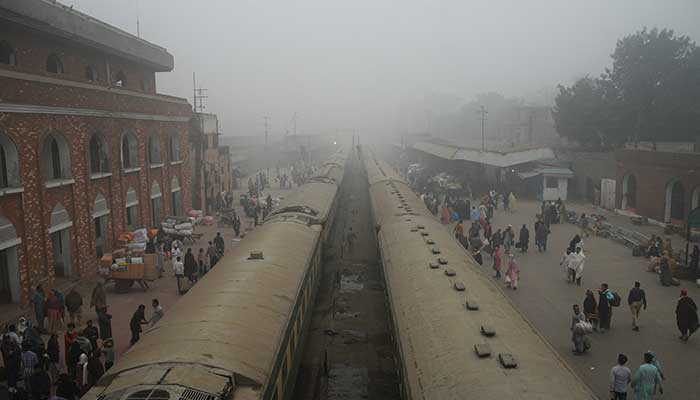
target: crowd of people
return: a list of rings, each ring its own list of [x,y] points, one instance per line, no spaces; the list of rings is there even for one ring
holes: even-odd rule
[[[523,253],[529,250],[530,231],[524,223],[517,234],[512,225],[496,229],[492,226],[493,216],[501,203],[504,210],[512,209],[516,200],[510,195],[499,195],[492,190],[481,198],[478,205],[472,206],[468,217],[458,219],[453,230],[455,237],[466,249],[470,249],[474,260],[482,266],[485,262],[484,257],[491,256],[495,279],[503,280],[506,287],[517,289],[520,278],[520,267],[515,257],[515,248]],[[621,296],[606,283],[601,283],[596,289],[587,289],[582,305],[574,304],[570,327],[574,355],[583,355],[592,348],[588,336],[594,333],[605,333],[612,328],[613,310],[622,306]],[[621,354],[616,365],[611,372],[610,394],[613,399],[626,399],[629,386],[636,399],[653,399],[654,394],[663,390],[662,382],[665,378],[656,355],[651,350],[643,355],[643,362],[634,374],[625,366],[628,357]],[[567,283],[582,287],[584,268],[586,264],[584,240],[590,236],[589,222],[584,213],[577,222],[581,230],[569,241],[560,262]],[[538,252],[548,252],[548,238],[552,231],[552,225],[567,221],[569,217],[564,201],[558,200],[554,202],[543,202],[534,222],[534,240]],[[678,281],[671,278],[669,265],[673,262],[673,251],[670,239],[653,236],[644,252],[650,259],[650,270],[658,272],[662,286],[678,285]],[[680,339],[684,344],[699,327],[696,303],[688,296],[687,290],[682,289],[676,305],[676,323]],[[639,332],[641,315],[648,305],[647,295],[639,282],[635,282],[627,295],[627,303],[631,316],[631,329]],[[426,206],[445,223],[449,223],[458,217],[447,202],[440,204],[433,194],[421,194]],[[694,277],[700,278],[700,248],[695,244],[690,255],[689,269],[695,272]],[[471,219],[471,226],[465,225],[465,219]]]
[[[112,336],[112,316],[109,312],[103,282],[98,282],[93,289],[89,305],[95,312],[95,320],[83,316],[84,299],[74,286],[65,297],[58,289],[53,289],[47,296],[42,286],[37,286],[32,296],[35,321],[21,317],[18,324],[8,324],[2,336],[1,349],[9,391],[13,399],[47,400],[53,395],[55,399],[75,400],[90,389],[114,363],[114,340]],[[165,314],[157,299],[152,299],[152,319],[145,320],[145,306],[140,305],[131,321],[132,344],[138,341],[142,323],[154,324]],[[63,346],[58,342],[62,336]],[[138,316],[139,325],[135,325]]]

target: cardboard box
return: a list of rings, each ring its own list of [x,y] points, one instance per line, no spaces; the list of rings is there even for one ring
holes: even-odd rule
[[[127,264],[125,272],[121,270],[111,271],[111,277],[117,279],[134,279],[139,280],[144,278],[144,264]]]

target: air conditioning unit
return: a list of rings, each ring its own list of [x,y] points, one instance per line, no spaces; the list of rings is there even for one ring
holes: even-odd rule
[[[123,391],[118,392],[98,397],[98,400],[218,400],[217,396],[204,392],[176,385],[142,385],[129,388]]]

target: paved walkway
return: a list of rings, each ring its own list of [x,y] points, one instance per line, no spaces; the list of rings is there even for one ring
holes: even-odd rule
[[[632,257],[629,248],[608,239],[597,237],[585,239],[585,252],[587,257],[582,287],[566,283],[564,272],[558,263],[571,238],[578,232],[578,228],[570,224],[552,225],[547,253],[538,253],[534,242],[534,217],[539,207],[538,203],[519,200],[517,212],[511,213],[497,212],[494,218],[494,230],[512,224],[517,234],[523,223],[527,224],[531,234],[530,250],[527,254],[515,253],[523,271],[518,291],[503,289],[524,314],[602,399],[608,398],[608,371],[615,363],[619,352],[629,356],[628,366],[634,371],[641,363],[643,353],[651,349],[657,353],[667,378],[665,399],[695,399],[700,388],[695,366],[700,358],[700,335],[693,337],[686,345],[679,341],[675,321],[675,309],[680,287],[661,287],[657,275],[646,271],[646,258]],[[592,347],[590,354],[574,357],[569,329],[573,304],[583,304],[586,289],[597,289],[602,282],[606,283],[623,298],[622,306],[613,310],[612,330],[604,334],[596,333],[590,336]],[[647,294],[649,305],[648,310],[642,312],[639,333],[631,330],[631,316],[626,300],[634,281],[640,281]],[[682,286],[696,302],[700,301],[700,289],[689,281],[682,281]],[[491,268],[492,259],[485,255],[484,268]]]

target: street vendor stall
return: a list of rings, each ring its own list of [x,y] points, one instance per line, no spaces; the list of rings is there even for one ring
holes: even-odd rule
[[[119,293],[127,293],[136,282],[146,291],[149,287],[148,282],[154,281],[158,278],[158,274],[156,254],[146,254],[139,250],[130,250],[123,248],[121,249],[116,249],[113,253],[104,255],[101,260],[100,271],[107,281],[112,280],[115,282],[115,291]]]

